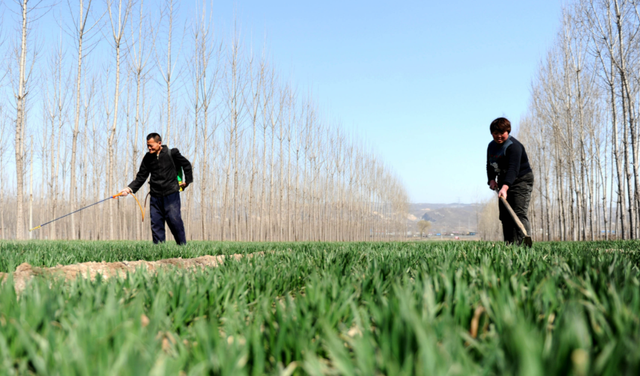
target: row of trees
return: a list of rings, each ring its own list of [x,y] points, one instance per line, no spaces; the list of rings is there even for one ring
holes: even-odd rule
[[[639,137],[640,43],[640,9],[637,1],[623,0],[579,0],[568,6],[563,13],[562,26],[555,43],[541,63],[532,85],[530,105],[526,114],[521,120],[517,137],[525,144],[536,178],[530,210],[533,233],[537,239],[584,240],[619,238],[639,238],[638,227],[640,219],[640,180],[638,168]]]
[[[46,8],[29,0],[9,4],[14,15],[8,23],[20,32],[5,34],[0,55],[13,58],[0,71],[0,137],[0,221],[2,238],[26,238],[26,229],[116,193],[133,179],[145,150],[145,134],[154,131],[162,134],[165,146],[178,147],[194,166],[194,183],[182,194],[183,214],[189,239],[274,241],[319,240],[336,241],[386,239],[406,233],[407,195],[400,181],[366,144],[323,119],[310,95],[303,94],[279,75],[266,57],[245,47],[237,29],[226,39],[214,32],[210,6],[203,2],[188,11],[196,15],[185,21],[174,0],[165,0],[160,9],[141,0],[81,0],[65,2]],[[149,229],[132,199],[117,199],[53,223],[34,233],[36,238],[93,239],[149,239]],[[54,38],[50,29],[33,27],[55,17],[59,30]],[[147,187],[137,194],[143,203]],[[9,140],[13,130],[13,149]]]

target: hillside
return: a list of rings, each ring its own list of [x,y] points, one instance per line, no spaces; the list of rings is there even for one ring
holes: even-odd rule
[[[418,203],[413,203],[409,205],[409,214],[410,228],[414,230],[418,221],[423,219],[432,222],[431,226],[430,233],[465,233],[477,231],[477,223],[478,213],[481,207],[479,204],[440,204]]]

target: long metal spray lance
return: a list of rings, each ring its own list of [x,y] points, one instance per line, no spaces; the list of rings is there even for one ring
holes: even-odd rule
[[[54,219],[43,224],[37,226],[29,230],[30,232],[34,230],[38,229],[51,223],[59,220],[73,214],[111,199],[116,199],[124,194],[120,193],[109,197],[84,207],[62,216]],[[131,194],[136,201],[141,211],[142,217],[142,221],[144,221],[144,211],[137,198],[134,194]]]

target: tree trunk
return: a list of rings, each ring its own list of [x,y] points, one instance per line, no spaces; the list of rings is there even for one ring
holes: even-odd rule
[[[24,211],[23,207],[24,201],[24,183],[23,179],[24,175],[24,165],[23,167],[24,149],[25,107],[24,105],[26,92],[26,79],[25,75],[26,67],[27,42],[28,20],[29,11],[28,10],[28,4],[29,0],[22,0],[21,7],[22,22],[19,67],[19,73],[18,88],[16,98],[16,114],[15,153],[16,171],[17,193],[16,224],[16,239],[24,239]]]

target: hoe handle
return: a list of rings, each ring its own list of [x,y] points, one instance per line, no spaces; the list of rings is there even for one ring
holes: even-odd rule
[[[520,220],[509,204],[504,197],[500,196],[499,197],[499,198],[507,209],[515,222],[520,229],[526,237],[528,236],[527,232],[525,228]]]

